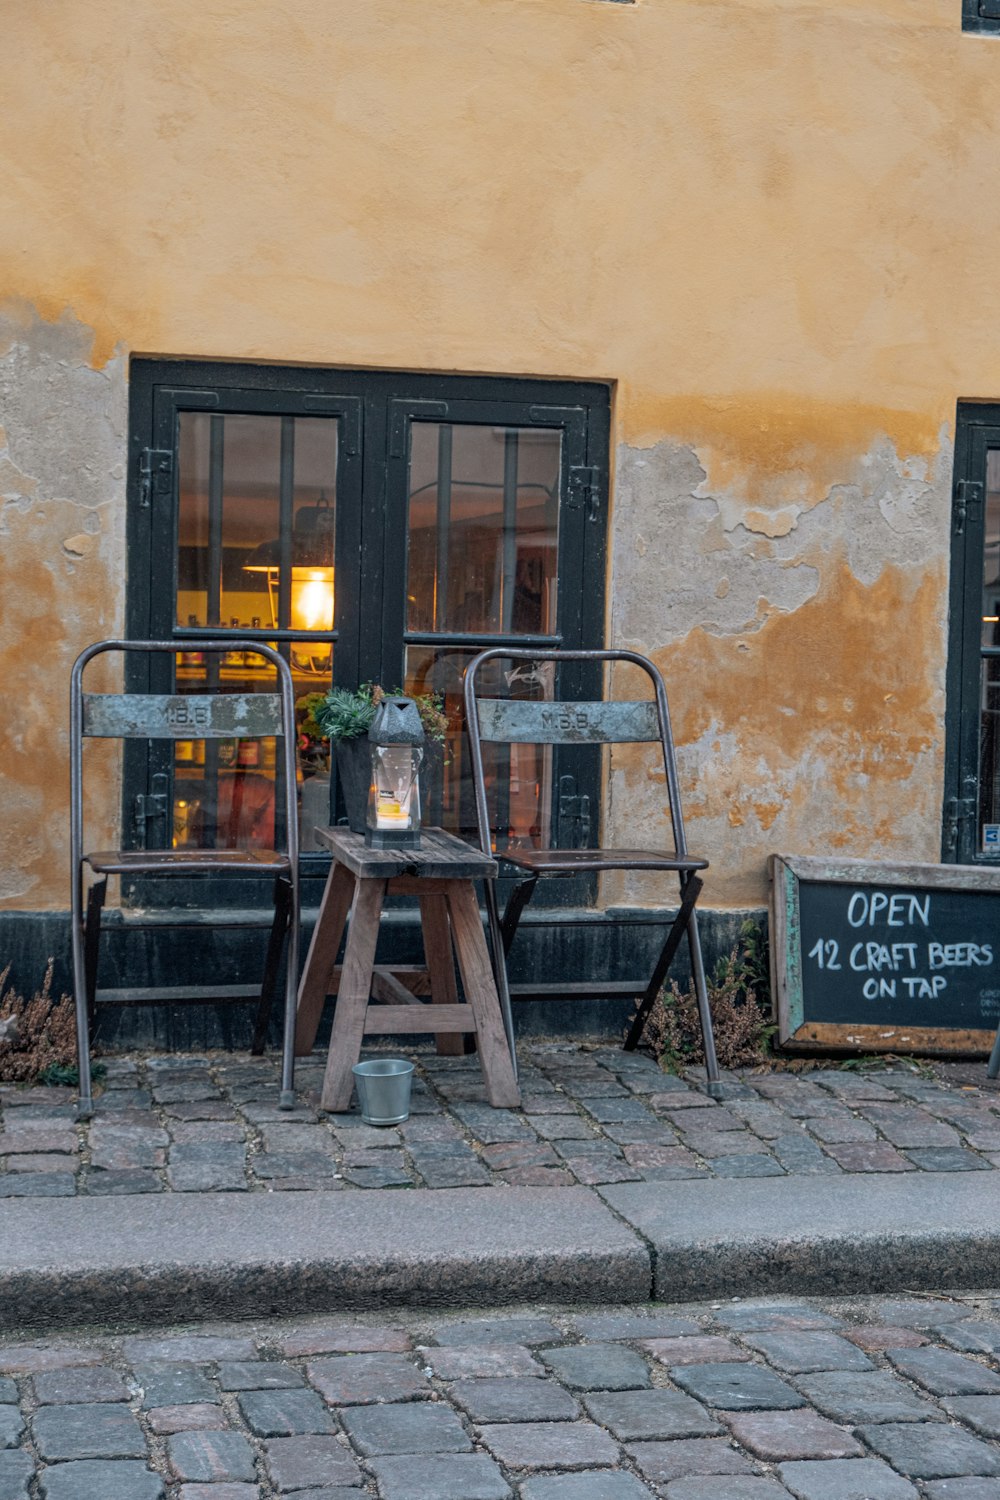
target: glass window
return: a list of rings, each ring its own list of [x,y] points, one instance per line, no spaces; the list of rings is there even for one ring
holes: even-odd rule
[[[951,585],[949,620],[948,703],[945,754],[945,797],[942,857],[960,863],[1000,860],[1000,405],[963,401],[958,408],[952,519]]]
[[[310,695],[327,691],[332,672],[338,427],[336,419],[281,415],[181,411],[178,426],[178,461],[176,626],[191,630],[222,629],[244,638],[265,640],[269,629],[297,632],[284,646],[292,668],[299,722],[303,793],[302,840],[311,848],[313,823],[329,819],[329,750],[310,729]],[[275,841],[276,740],[178,741],[174,755],[173,846],[272,847]],[[220,688],[242,693],[275,690],[274,673],[264,659],[240,648],[216,655],[192,649],[177,654],[177,691],[197,693]],[[328,639],[309,639],[322,631]]]
[[[407,626],[409,630],[475,634],[550,634],[555,630],[558,613],[559,492],[561,461],[561,432],[549,429],[524,429],[465,424],[418,422],[412,428],[409,481]]]
[[[442,698],[449,726],[442,752],[432,752],[427,770],[429,821],[471,839],[476,837],[477,829],[467,736],[464,731],[463,675],[479,646],[438,648],[426,644],[407,647],[404,691],[412,695],[431,692]],[[517,847],[545,848],[552,844],[552,746],[485,744],[483,748],[485,777],[494,828],[498,831],[501,849]],[[552,699],[552,664],[497,660],[492,664],[492,676],[481,678],[484,694],[503,698]]]
[[[287,628],[308,632],[333,630],[337,421],[322,418],[181,412],[179,423],[178,571],[176,624],[191,627],[226,627],[236,630]],[[311,671],[314,653],[303,654],[303,666]]]
[[[981,662],[981,688],[978,825],[983,830],[1000,824],[1000,651],[996,656],[984,654],[1000,646],[1000,449],[994,448],[987,451],[983,538],[981,630],[981,642],[984,652]]]

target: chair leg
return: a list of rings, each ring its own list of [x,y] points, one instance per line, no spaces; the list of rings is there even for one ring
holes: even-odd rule
[[[288,927],[285,974],[285,1005],[283,1023],[281,1086],[279,1108],[287,1111],[295,1108],[295,1035],[297,1015],[297,998],[299,979],[299,944],[300,898],[297,872],[293,871],[288,887]]]
[[[84,1120],[89,1119],[93,1112],[91,1080],[90,1027],[90,998],[88,992],[88,950],[96,951],[104,889],[96,897],[92,892],[88,894],[87,919],[85,924],[81,908],[80,896],[83,876],[78,863],[73,871],[74,885],[71,940],[79,1083],[77,1118]],[[97,883],[106,888],[105,880]],[[92,968],[96,976],[96,962]]]
[[[282,950],[288,926],[289,910],[291,902],[291,885],[287,879],[280,877],[275,881],[274,902],[274,917],[269,938],[265,962],[265,968],[255,1022],[251,1051],[251,1055],[262,1055],[265,1049],[268,1029],[278,978]]]
[[[483,882],[490,938],[489,949],[505,1035],[510,1053],[515,1085],[518,1078],[518,1069],[506,958],[506,952],[498,906],[495,880],[487,879]]]
[[[538,879],[536,874],[518,882],[508,899],[500,924],[500,929],[504,956],[508,955],[523,911],[533,895]]]
[[[706,1065],[708,1095],[715,1098],[721,1097],[722,1088],[715,1048],[713,1027],[708,998],[696,913],[692,910],[688,923],[688,933],[692,972],[698,1004]]]
[[[681,905],[670,928],[664,945],[646,990],[640,1001],[623,1046],[623,1050],[634,1051],[640,1042],[649,1013],[659,993],[694,911],[696,901],[703,887],[703,882],[696,876],[692,876],[683,887]]]
[[[96,993],[101,917],[106,895],[107,881],[106,877],[92,884],[88,892],[86,921],[84,937],[84,964],[86,997],[88,1021],[91,1028],[96,1026]]]

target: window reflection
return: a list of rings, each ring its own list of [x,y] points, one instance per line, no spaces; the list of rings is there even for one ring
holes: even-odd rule
[[[442,697],[449,722],[443,755],[430,754],[424,776],[425,820],[473,841],[479,841],[468,737],[464,726],[463,673],[480,648],[436,648],[432,646],[407,647],[405,692],[413,694],[433,692]],[[499,831],[501,849],[516,847],[549,847],[552,806],[552,746],[483,744],[484,768],[493,827]],[[553,695],[553,664],[495,659],[478,678],[483,696],[524,699],[551,699]]]
[[[550,634],[556,630],[561,433],[558,429],[506,428],[477,425],[418,422],[412,425],[409,486],[408,630],[474,634]]]
[[[301,632],[301,638],[281,643],[292,670],[300,746],[300,796],[303,847],[313,848],[312,826],[329,821],[329,747],[310,731],[310,704],[330,686],[333,648],[331,640],[309,639],[311,633],[332,635],[334,618],[334,565],[338,424],[335,418],[235,413],[182,412],[179,416],[178,570],[175,620],[179,627],[221,629],[267,641],[265,631],[279,629]],[[174,757],[173,841],[176,847],[273,847],[277,832],[277,742],[273,739],[177,742]],[[177,692],[276,692],[274,670],[259,656],[236,648],[218,654],[182,649],[176,663]]]

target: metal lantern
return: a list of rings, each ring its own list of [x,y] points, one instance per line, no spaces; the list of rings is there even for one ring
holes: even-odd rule
[[[417,705],[413,700],[403,697],[386,697],[379,705],[368,733],[372,771],[367,817],[366,844],[374,848],[411,848],[420,846],[420,819],[419,770],[423,760],[425,736]]]

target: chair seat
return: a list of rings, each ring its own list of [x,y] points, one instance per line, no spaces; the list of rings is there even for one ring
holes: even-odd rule
[[[708,868],[708,861],[693,855],[678,857],[675,851],[657,851],[642,849],[609,848],[605,849],[517,849],[503,852],[499,858],[539,875],[576,874],[621,869],[656,871],[689,872]]]
[[[95,852],[81,857],[97,873],[107,875],[133,873],[188,873],[234,871],[255,873],[270,872],[278,873],[291,869],[287,855],[268,849],[230,850],[194,849],[164,850],[119,850]]]

